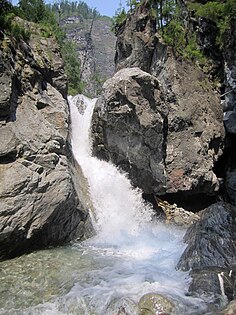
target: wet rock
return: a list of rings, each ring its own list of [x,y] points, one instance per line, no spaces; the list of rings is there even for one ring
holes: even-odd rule
[[[202,215],[200,220],[194,224],[188,229],[184,239],[188,245],[181,257],[176,268],[186,271],[191,270],[192,281],[189,288],[189,292],[191,295],[207,297],[207,299],[211,298],[212,308],[214,304],[219,305],[233,299],[235,295],[235,267],[236,247],[235,243],[236,237],[235,221],[236,209],[231,205],[219,201],[203,211]]]
[[[236,134],[236,111],[228,111],[224,113],[224,122],[225,128],[227,132],[232,134]]]
[[[225,183],[226,191],[230,200],[232,204],[236,205],[236,170],[232,170],[234,171],[228,171],[226,175],[226,179]]]
[[[216,312],[208,314],[210,315],[235,315],[236,313],[236,301],[234,301],[230,302],[223,310]]]
[[[153,293],[149,293],[147,294],[143,295],[138,304],[139,310],[139,315],[171,315],[174,310],[174,305],[170,300],[163,296],[159,294]]]

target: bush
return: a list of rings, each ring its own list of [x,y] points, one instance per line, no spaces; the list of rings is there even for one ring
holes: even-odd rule
[[[163,31],[163,38],[166,44],[174,48],[178,53],[182,53],[184,48],[186,44],[184,33],[184,28],[181,22],[179,22],[173,19],[165,27]]]
[[[25,29],[25,27],[17,21],[15,14],[16,13],[10,12],[9,12],[2,15],[0,15],[0,21],[1,29],[8,35],[13,37],[17,40],[18,40],[22,39],[26,41],[29,40],[30,36],[30,31]]]
[[[113,18],[112,26],[112,30],[117,36],[119,29],[126,19],[127,15],[125,9],[123,8],[119,8],[121,9],[116,10],[115,15]]]

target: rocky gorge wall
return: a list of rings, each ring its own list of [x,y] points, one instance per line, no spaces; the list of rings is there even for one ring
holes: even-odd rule
[[[100,94],[102,86],[105,80],[109,78],[113,75],[115,70],[114,61],[116,37],[111,30],[112,21],[109,17],[101,16],[95,17],[95,19],[88,19],[78,16],[71,16],[62,20],[62,25],[65,30],[67,38],[75,43],[78,53],[81,66],[81,77],[84,87],[83,93],[91,97],[96,97]]]
[[[83,227],[87,214],[76,192],[77,188],[73,181],[73,173],[79,177],[83,177],[78,167],[73,160],[69,139],[69,113],[67,99],[67,79],[64,72],[62,59],[55,39],[41,37],[41,29],[29,22],[25,26],[32,32],[28,43],[21,40],[17,42],[1,34],[0,47],[0,184],[0,258],[12,257],[30,250],[45,247],[51,245],[58,245],[68,241],[73,237],[83,237]]]
[[[187,198],[188,196],[217,195],[220,185],[220,180],[214,172],[214,166],[221,155],[224,144],[223,112],[220,101],[220,95],[211,85],[203,71],[191,62],[181,57],[177,58],[172,50],[163,44],[162,39],[157,35],[153,17],[145,6],[139,6],[135,14],[128,16],[118,35],[116,58],[116,67],[118,71],[115,76],[105,83],[103,95],[97,104],[93,121],[94,153],[100,157],[110,159],[128,173],[134,185],[139,186],[146,194],[171,195],[175,194]]]

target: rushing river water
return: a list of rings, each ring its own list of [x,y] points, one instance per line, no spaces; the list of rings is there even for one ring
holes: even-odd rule
[[[12,315],[17,314],[32,315],[36,314],[55,315],[69,314],[84,315],[138,315],[137,303],[144,294],[151,292],[159,293],[167,297],[176,305],[175,315],[194,314],[202,314],[205,308],[204,301],[186,296],[189,280],[188,274],[175,270],[176,264],[185,246],[182,242],[182,238],[185,231],[175,227],[167,226],[154,220],[152,208],[143,201],[139,190],[132,187],[127,177],[111,164],[97,159],[91,156],[89,133],[89,127],[95,100],[90,100],[82,96],[77,96],[70,99],[70,105],[72,121],[72,144],[73,152],[87,178],[93,207],[91,214],[96,235],[90,239],[81,243],[75,243],[70,246],[36,252],[8,261],[0,262],[0,314]],[[80,110],[76,107],[80,103]]]

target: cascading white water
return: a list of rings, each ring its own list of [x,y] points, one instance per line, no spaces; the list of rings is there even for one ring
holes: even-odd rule
[[[72,126],[72,148],[75,158],[81,166],[85,175],[88,180],[92,202],[95,209],[96,223],[94,227],[98,233],[97,238],[99,237],[100,241],[109,242],[120,242],[122,235],[138,235],[140,230],[146,223],[151,221],[152,215],[152,209],[144,204],[141,193],[138,189],[134,189],[125,175],[118,170],[115,166],[111,164],[91,156],[91,148],[89,134],[89,128],[94,106],[96,100],[90,100],[83,96],[79,95],[70,99],[70,103]],[[83,108],[83,110],[78,110],[76,104]]]
[[[74,155],[80,165],[87,179],[94,210],[94,225],[97,235],[81,243],[75,243],[71,246],[32,253],[7,262],[0,262],[0,277],[1,281],[0,296],[0,314],[9,315],[120,315],[139,315],[137,303],[144,294],[152,292],[162,294],[171,300],[175,305],[175,315],[202,314],[205,308],[205,303],[201,300],[185,296],[188,285],[188,274],[175,270],[175,266],[185,246],[182,241],[184,230],[153,221],[153,210],[143,202],[140,191],[132,187],[127,177],[112,164],[99,160],[91,156],[91,150],[89,134],[89,127],[95,100],[90,100],[81,95],[69,99],[72,124],[72,146]],[[79,110],[75,104],[81,103]],[[9,295],[9,283],[11,283],[11,290]]]
[[[69,99],[72,124],[72,147],[74,155],[83,170],[84,174],[88,180],[91,197],[95,211],[95,228],[97,235],[83,244],[97,251],[103,250],[103,255],[122,258],[119,262],[118,272],[122,275],[118,282],[114,281],[118,266],[113,266],[112,270],[106,276],[106,285],[109,292],[119,291],[117,287],[122,283],[120,290],[131,297],[138,296],[151,291],[156,291],[177,297],[181,300],[185,299],[184,293],[186,289],[187,275],[174,269],[184,247],[182,242],[183,230],[172,227],[167,227],[163,224],[152,221],[153,217],[153,211],[150,206],[144,203],[139,189],[134,189],[125,174],[111,164],[91,156],[90,125],[93,110],[96,100],[91,100],[81,95]],[[195,309],[196,301],[192,301]],[[79,110],[82,104],[83,111]],[[98,271],[104,276],[103,271]]]

